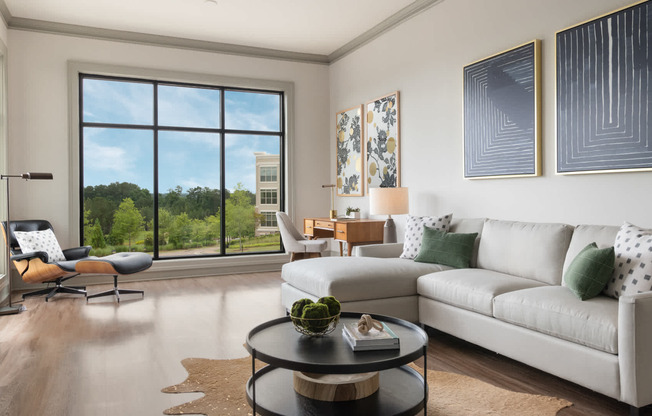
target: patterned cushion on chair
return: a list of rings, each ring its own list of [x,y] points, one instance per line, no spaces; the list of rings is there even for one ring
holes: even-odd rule
[[[26,253],[42,251],[48,253],[48,262],[53,263],[51,262],[65,261],[66,259],[56,238],[56,237],[51,229],[47,229],[40,231],[31,231],[27,232],[21,231],[14,231],[15,237],[21,249],[22,253]]]

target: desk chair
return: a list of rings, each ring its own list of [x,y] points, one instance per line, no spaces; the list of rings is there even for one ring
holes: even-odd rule
[[[278,227],[280,231],[283,244],[287,252],[289,252],[291,256],[290,261],[314,257],[321,257],[321,252],[325,250],[327,245],[327,240],[308,240],[295,228],[287,214],[283,212],[277,212],[276,214]]]

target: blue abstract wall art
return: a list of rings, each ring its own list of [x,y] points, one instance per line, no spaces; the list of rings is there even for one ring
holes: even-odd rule
[[[557,173],[598,173],[641,170],[652,170],[652,81],[651,77],[652,47],[650,29],[652,25],[652,1],[645,1],[582,24],[558,32],[556,36],[556,70],[557,90],[556,94],[557,168]]]
[[[492,56],[464,67],[464,177],[469,179],[484,178],[500,178],[520,176],[540,176],[540,129],[539,110],[540,58],[540,41],[536,40]]]

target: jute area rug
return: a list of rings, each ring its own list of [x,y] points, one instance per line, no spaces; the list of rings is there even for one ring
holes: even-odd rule
[[[429,387],[428,414],[438,416],[467,416],[481,415],[504,416],[555,416],[560,409],[571,406],[571,402],[559,398],[508,391],[467,376],[432,370],[428,370],[428,383]],[[246,400],[245,385],[251,374],[251,357],[245,357],[240,359],[216,360],[196,358],[188,358],[181,361],[188,372],[188,378],[182,383],[161,389],[165,393],[178,393],[203,392],[205,397],[165,410],[163,414],[174,415],[201,414],[211,416],[252,415],[252,411]],[[257,363],[258,368],[264,367],[264,363]],[[417,370],[422,370],[413,365]]]

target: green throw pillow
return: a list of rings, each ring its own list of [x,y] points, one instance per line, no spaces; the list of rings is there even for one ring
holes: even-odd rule
[[[478,233],[465,234],[457,233],[449,233],[428,227],[424,227],[422,244],[418,254],[414,260],[418,262],[435,263],[449,266],[457,268],[468,268],[472,257],[475,241]]]
[[[586,300],[596,296],[602,292],[613,274],[615,261],[614,247],[599,249],[595,242],[586,246],[573,260],[566,271],[564,278],[566,285],[576,296],[582,300]]]

